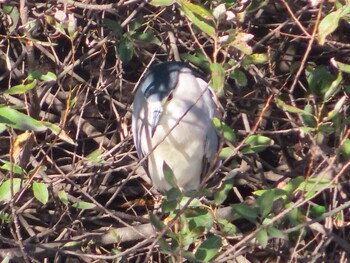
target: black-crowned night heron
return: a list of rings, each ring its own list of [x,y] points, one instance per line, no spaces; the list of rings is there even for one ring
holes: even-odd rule
[[[148,155],[143,165],[147,173],[151,178],[155,188],[162,192],[168,191],[171,187],[164,175],[164,162],[171,168],[177,185],[182,191],[198,190],[202,176],[208,172],[208,168],[213,165],[219,146],[219,135],[213,124],[213,118],[219,116],[217,97],[205,81],[199,77],[187,64],[179,62],[166,62],[151,67],[146,73],[140,82],[133,103],[132,131],[137,152],[140,159]]]

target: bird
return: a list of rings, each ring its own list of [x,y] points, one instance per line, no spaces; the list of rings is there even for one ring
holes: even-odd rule
[[[200,188],[201,180],[216,163],[217,155],[220,145],[220,134],[213,123],[213,118],[221,118],[221,105],[215,93],[205,80],[187,63],[174,61],[168,61],[151,66],[146,72],[138,84],[133,103],[132,126],[133,139],[139,159],[145,158],[142,165],[150,178],[154,187],[161,193],[167,193],[173,186],[165,176],[165,167],[169,167],[172,173],[177,188],[186,193]]]

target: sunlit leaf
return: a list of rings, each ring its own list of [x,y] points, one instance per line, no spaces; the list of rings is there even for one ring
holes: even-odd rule
[[[102,150],[98,149],[94,151],[87,156],[86,157],[87,160],[94,163],[103,163],[104,161],[100,156],[103,152]]]
[[[204,19],[211,20],[209,19],[213,19],[213,16],[210,11],[205,8],[204,6],[199,4],[193,3],[187,0],[182,0],[181,3],[183,5],[181,6],[186,8],[195,14]]]
[[[339,19],[341,18],[340,13],[341,15],[341,9],[337,10],[328,14],[328,15],[323,18],[319,25],[318,30],[318,35],[317,37],[320,45],[322,45],[325,43],[326,37],[330,34],[335,31],[339,24]]]
[[[258,204],[260,216],[264,218],[265,217],[271,212],[274,202],[275,197],[273,192],[271,191],[267,191],[259,197],[256,201],[257,205]]]
[[[4,160],[1,159],[0,161],[4,163],[0,168],[7,171],[11,172],[12,171],[13,173],[21,175],[24,174],[24,169],[17,164],[16,163],[12,163],[8,161]]]
[[[75,203],[71,206],[78,209],[93,209],[97,206],[94,204],[89,202],[79,201]]]
[[[199,227],[203,227],[207,229],[207,230],[211,229],[214,223],[214,219],[211,213],[206,209],[197,207],[198,208],[193,207],[192,208],[188,208],[185,212],[186,218],[189,222],[189,228],[192,229]]]
[[[330,61],[332,65],[341,71],[346,73],[350,73],[350,65],[348,64],[342,63],[338,61],[337,61],[333,58],[332,57]]]
[[[283,233],[284,232],[274,227],[270,227],[268,228],[267,229],[268,235],[273,238],[277,238],[284,239],[286,238],[286,235]]]
[[[20,189],[22,180],[19,178],[14,178],[11,180],[12,179],[8,179],[1,184],[0,189],[0,201],[4,201],[6,202],[10,201],[12,197],[11,194],[11,189],[13,189],[13,194],[15,195]]]
[[[224,219],[220,219],[219,217],[218,222],[218,223],[220,227],[221,231],[231,236],[236,234],[239,233],[239,229],[233,224],[229,221]]]
[[[222,242],[220,237],[218,236],[210,236],[201,243],[201,244],[198,248],[195,254],[196,259],[201,261],[202,262],[209,262],[213,259],[214,259],[217,254],[222,246]]]
[[[326,213],[327,210],[325,206],[319,205],[315,205],[317,206],[313,206],[310,210],[310,213],[309,214],[310,218],[314,219],[318,219],[320,217],[325,213]]]
[[[64,141],[70,144],[75,145],[77,144],[68,136],[68,135],[62,128],[55,124],[48,122],[42,122],[43,125],[54,133],[59,138]]]
[[[48,191],[47,186],[43,183],[34,181],[33,184],[33,189],[34,197],[43,204],[45,205],[48,201],[49,194]]]
[[[311,116],[313,115],[308,112],[302,109],[300,109],[296,107],[286,104],[285,102],[278,98],[277,97],[276,102],[277,106],[281,108],[286,111],[293,113],[303,114],[306,115],[311,115]]]
[[[37,82],[35,80],[27,84],[23,84],[14,86],[5,91],[5,94],[11,94],[9,95],[19,94],[23,94],[36,87]]]
[[[181,7],[186,16],[201,30],[210,36],[214,38],[215,36],[215,28],[211,25],[205,20],[196,16],[191,9],[188,8],[188,5],[184,4],[186,5],[182,5]],[[191,5],[193,5],[192,3]]]
[[[259,135],[252,135],[248,137],[247,138],[245,142],[250,146],[244,148],[240,151],[244,154],[256,153],[260,152],[264,150],[268,147],[274,144],[274,141],[271,139],[265,136]]]
[[[225,78],[225,71],[222,65],[218,63],[212,63],[210,66],[212,82],[212,86],[217,93],[220,93],[222,90],[224,86]]]
[[[187,61],[201,68],[205,69],[209,71],[210,67],[210,62],[208,62],[207,58],[202,54],[198,52],[194,55],[186,53],[184,53],[180,54],[181,59],[185,61]]]
[[[324,101],[326,102],[328,100],[337,93],[340,89],[340,83],[342,82],[343,78],[341,73],[339,73],[337,79],[333,81],[326,92],[324,96]]]
[[[14,31],[17,27],[19,21],[20,15],[17,7],[15,6],[17,5],[3,4],[2,7],[3,12],[11,17],[11,22],[8,28],[9,32],[10,33]],[[7,1],[5,1],[1,3],[5,3]]]
[[[346,96],[342,96],[344,97],[340,98],[334,107],[334,109],[330,111],[327,115],[328,116],[324,118],[323,121],[328,121],[332,119],[339,113],[343,106],[347,98]]]
[[[230,147],[223,147],[220,152],[219,155],[220,158],[224,159],[228,158],[232,156],[237,152],[234,148]]]
[[[37,120],[36,120],[29,116],[9,107],[5,105],[0,105],[0,122],[13,128],[14,128],[22,130],[45,131],[47,129],[43,123]]]
[[[229,141],[232,142],[234,142],[236,139],[236,135],[231,127],[230,127],[218,118],[214,118],[213,121],[215,128],[220,132],[218,133],[223,134],[224,138]]]
[[[168,6],[172,5],[175,1],[176,0],[152,0],[148,3],[155,6]]]
[[[245,57],[242,63],[243,66],[246,67],[251,65],[252,64],[258,64],[256,65],[262,64],[266,64],[268,61],[268,55],[264,53],[253,53],[255,54],[248,55]]]
[[[215,204],[219,205],[220,204],[225,201],[229,193],[232,189],[234,183],[234,179],[232,178],[228,179],[223,181],[221,186],[214,194],[214,200]]]
[[[226,13],[226,7],[224,3],[222,3],[220,4],[214,8],[213,12],[213,16],[214,16],[216,20],[220,21],[225,19]]]
[[[328,179],[313,178],[309,178],[307,179],[306,179],[299,185],[297,189],[300,190],[308,192],[309,191],[319,191],[326,188],[328,189],[329,188],[335,187],[335,185],[330,183],[330,180]]]
[[[57,192],[57,195],[63,204],[64,203],[66,205],[70,204],[69,203],[68,197],[67,193],[63,190],[61,190]]]
[[[259,243],[263,248],[266,247],[266,246],[268,242],[268,234],[266,229],[262,229],[256,234],[256,238]]]
[[[341,154],[346,158],[350,158],[350,139],[346,139],[344,143],[342,145],[340,149]]]

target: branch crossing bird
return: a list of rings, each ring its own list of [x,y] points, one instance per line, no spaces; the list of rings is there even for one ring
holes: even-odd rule
[[[208,173],[209,167],[213,167],[219,147],[220,141],[219,133],[212,122],[214,117],[220,118],[220,104],[214,92],[204,80],[187,64],[180,62],[165,62],[151,67],[141,80],[133,102],[132,131],[137,153],[140,159],[148,156],[143,163],[146,172],[150,177],[155,188],[159,191],[164,193],[170,189],[171,185],[164,175],[165,166],[170,167],[177,185],[182,191],[186,192],[199,189],[202,177]]]

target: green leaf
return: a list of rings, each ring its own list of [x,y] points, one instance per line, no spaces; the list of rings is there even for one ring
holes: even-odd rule
[[[334,109],[330,111],[327,115],[328,116],[323,119],[324,123],[325,122],[330,120],[334,118],[340,111],[344,104],[346,100],[346,96],[343,96],[342,98],[338,100],[338,101],[334,107]]]
[[[70,144],[75,145],[77,144],[66,134],[66,133],[62,128],[52,123],[48,122],[42,122],[43,125],[54,133],[59,138],[64,141]]]
[[[247,85],[248,81],[248,80],[244,72],[238,69],[236,69],[232,71],[229,76],[232,79],[234,79],[237,86],[245,87]]]
[[[4,201],[6,202],[10,201],[12,197],[11,194],[11,188],[13,189],[13,193],[14,195],[20,190],[21,186],[22,179],[18,178],[13,178],[12,182],[11,183],[11,179],[9,179],[3,182],[0,187],[0,201]]]
[[[49,194],[48,191],[47,187],[44,183],[36,182],[34,180],[33,185],[33,189],[34,197],[43,204],[45,205],[48,201]]]
[[[320,65],[311,70],[308,69],[306,72],[308,84],[309,84],[309,91],[314,94],[319,96],[325,94],[328,89],[335,78],[334,76],[326,66],[322,65]]]
[[[336,94],[340,89],[340,84],[343,78],[341,73],[339,73],[337,79],[332,82],[328,89],[325,93],[324,98],[324,102],[328,101],[328,100]]]
[[[11,23],[10,23],[9,27],[7,27],[9,31],[9,33],[12,33],[17,27],[19,21],[20,15],[18,9],[15,5],[3,4],[2,7],[3,12],[8,15],[10,16]],[[6,19],[5,16],[4,19]]]
[[[207,20],[211,20],[214,18],[210,11],[207,10],[203,5],[191,3],[191,2],[187,0],[183,0],[182,2],[181,0],[182,7],[185,7],[192,12],[202,18]]]
[[[339,21],[341,17],[341,9],[337,10],[328,14],[328,15],[323,18],[319,25],[318,30],[318,35],[317,37],[320,45],[323,45],[325,42],[327,36],[336,30],[339,24]]]
[[[19,94],[23,94],[36,87],[37,82],[35,80],[27,84],[23,84],[14,86],[5,91],[5,94],[11,94],[9,95]]]
[[[246,33],[242,32],[239,32],[239,33],[235,35],[234,39],[229,45],[234,47],[238,49],[247,55],[251,55],[253,51],[252,52],[252,48],[248,43],[254,36],[251,34]],[[246,60],[245,63],[247,62]]]
[[[274,227],[269,227],[268,229],[267,227],[267,231],[270,237],[284,239],[286,238],[285,234],[283,233],[284,232]]]
[[[103,150],[98,149],[89,154],[86,158],[87,160],[93,163],[102,164],[100,163],[105,163],[105,161],[101,158],[100,157],[100,156],[103,152]]]
[[[213,15],[217,21],[224,21],[226,16],[226,7],[224,3],[222,3],[220,4],[214,8],[213,13]]]
[[[350,139],[346,139],[344,143],[341,146],[340,151],[343,157],[348,158],[350,158]]]
[[[61,190],[57,193],[58,197],[63,204],[68,205],[69,203],[68,197],[67,193],[63,190]]]
[[[331,64],[339,70],[346,73],[350,73],[350,66],[349,64],[345,64],[335,60],[333,57],[330,61],[331,61]]]
[[[267,192],[272,192],[273,194],[273,202],[274,202],[279,199],[281,199],[285,200],[287,197],[287,192],[285,190],[277,188],[272,188],[274,189],[264,190],[259,190],[252,192],[255,194],[253,195],[261,196]]]
[[[209,262],[213,259],[214,259],[217,254],[222,246],[222,242],[220,237],[216,236],[212,235],[214,236],[210,236],[202,242],[202,243],[198,248],[195,254],[196,259],[201,261],[202,262]]]
[[[23,130],[44,131],[46,130],[46,128],[41,122],[30,117],[20,112],[5,105],[0,105],[0,122],[13,128]]]
[[[264,248],[265,248],[268,242],[268,236],[267,231],[266,229],[262,229],[256,234],[256,238],[260,245]]]
[[[273,191],[267,191],[261,195],[256,201],[256,204],[257,202],[259,208],[259,212],[262,218],[264,218],[271,212],[274,202],[275,197]]]
[[[234,178],[230,178],[223,181],[221,186],[216,192],[215,190],[214,197],[214,202],[217,206],[218,205],[225,201],[229,193],[232,189],[234,182]]]
[[[43,74],[42,73],[40,70],[33,70],[35,71],[31,71],[28,76],[27,79],[29,80],[33,80],[38,79],[36,80],[40,79]]]
[[[195,5],[193,4],[189,5],[185,3],[189,3],[187,1],[183,1],[184,4],[181,7],[182,10],[185,14],[194,24],[196,26],[205,33],[209,35],[210,37],[214,38],[215,36],[215,28],[212,26],[207,22],[201,18],[198,18],[189,7],[190,6]]]
[[[331,188],[336,186],[331,184],[329,179],[312,178],[308,178],[299,185],[297,189],[300,190],[308,192],[311,191],[319,191],[325,188]]]
[[[212,63],[210,66],[212,82],[213,89],[218,93],[220,93],[222,90],[224,86],[225,78],[225,71],[222,65],[218,63]]]
[[[317,125],[316,117],[314,115],[315,111],[314,106],[309,103],[307,103],[304,108],[304,111],[309,113],[307,114],[302,114],[302,117],[305,123],[306,124],[310,127],[315,128]]]
[[[207,210],[203,208],[196,207],[192,207],[185,210],[185,215],[187,219],[189,222],[189,227],[190,229],[194,229],[199,227],[203,227],[208,230],[211,229],[214,223],[214,219],[211,213]]]
[[[274,144],[274,141],[271,139],[265,136],[259,135],[252,135],[248,137],[245,142],[249,145],[247,148],[244,148],[240,151],[244,154],[247,154],[256,153],[260,152],[264,150],[268,147]]]
[[[2,224],[2,226],[5,222],[7,224],[11,223],[11,216],[8,214],[0,211],[0,221]]]
[[[317,205],[315,206],[313,206],[310,210],[309,217],[313,219],[317,219],[319,218],[327,211],[325,206]]]
[[[219,227],[220,225],[220,230],[228,235],[232,236],[237,234],[239,231],[237,227],[229,221],[225,219],[220,219],[219,217],[218,221]]]
[[[2,169],[10,172],[11,171],[16,174],[23,175],[25,173],[24,169],[17,164],[16,163],[12,163],[8,161],[0,159],[0,161],[4,163],[5,164],[0,167]]]
[[[234,148],[230,147],[223,147],[220,152],[219,155],[220,159],[224,159],[229,158],[235,154],[236,154],[236,150]]]
[[[220,132],[218,133],[223,134],[224,138],[229,141],[232,142],[236,141],[236,135],[231,127],[230,127],[224,123],[224,122],[217,118],[214,118],[213,121],[215,128]]]
[[[167,183],[173,188],[178,188],[177,182],[173,172],[170,166],[164,161],[163,164],[163,173]]]
[[[200,50],[196,50],[196,54],[194,55],[186,53],[184,53],[180,54],[180,56],[183,61],[187,61],[207,71],[211,70],[210,69],[210,63],[207,59],[201,52]]]
[[[283,101],[281,99],[277,98],[276,101],[276,105],[280,108],[281,108],[286,111],[293,113],[308,115],[314,116],[313,115],[306,111],[287,104]]]
[[[118,51],[120,58],[121,59],[123,63],[127,64],[132,60],[134,53],[134,49],[133,42],[127,37],[123,37],[120,43],[119,44]]]
[[[45,74],[40,77],[40,80],[48,82],[52,81],[56,81],[57,79],[56,73],[55,75],[53,72],[49,72]]]
[[[155,215],[153,214],[151,214],[149,215],[151,224],[159,231],[163,230],[165,226],[163,222]]]
[[[168,6],[172,5],[175,1],[176,0],[152,0],[148,3],[155,6]]]
[[[306,179],[302,176],[298,176],[298,177],[291,179],[288,183],[284,188],[284,190],[288,195],[292,194],[304,181]]]
[[[131,37],[136,40],[148,43],[149,44],[157,44],[157,46],[160,42],[158,38],[153,34],[146,32],[143,32],[139,33],[133,33]]]
[[[239,203],[241,204],[235,204],[231,205],[232,209],[242,217],[254,223],[256,222],[258,215],[258,213],[256,209],[244,203]]]
[[[268,61],[268,55],[265,53],[253,53],[255,54],[248,55],[246,59],[249,59],[250,63],[257,64],[266,64]]]
[[[94,204],[89,202],[79,201],[75,203],[71,206],[78,209],[93,209],[97,206]]]
[[[113,19],[110,19],[106,18],[102,20],[102,25],[106,27],[116,36],[122,36],[123,32],[122,28],[119,22]]]

